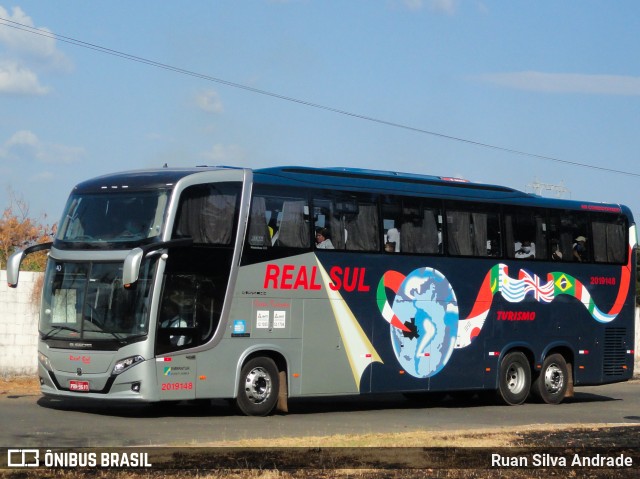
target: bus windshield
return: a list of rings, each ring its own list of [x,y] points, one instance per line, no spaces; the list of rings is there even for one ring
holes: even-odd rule
[[[45,280],[39,330],[43,339],[70,340],[99,340],[125,342],[130,338],[144,336],[148,333],[151,286],[158,258],[153,257],[143,261],[140,270],[140,278],[136,283],[128,288],[124,288],[122,281],[122,262],[106,263],[78,262],[66,262],[51,260]]]
[[[97,243],[108,242],[122,243],[140,241],[161,235],[165,210],[169,193],[167,189],[145,192],[131,192],[76,194],[72,194],[67,203],[56,239],[67,242]]]

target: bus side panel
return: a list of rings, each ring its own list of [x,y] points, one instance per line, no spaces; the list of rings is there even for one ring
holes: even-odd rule
[[[332,300],[322,299],[306,299],[304,303],[304,329],[302,343],[302,370],[300,376],[300,395],[342,394],[357,394],[360,390],[361,378],[351,370],[357,365],[350,363],[347,349],[351,346],[342,339],[340,329],[335,318],[334,310],[339,311],[344,310],[344,301],[339,299]],[[344,328],[350,327],[346,324]]]

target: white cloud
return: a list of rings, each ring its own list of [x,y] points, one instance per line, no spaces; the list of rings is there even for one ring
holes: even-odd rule
[[[195,98],[195,101],[198,108],[206,112],[215,113],[222,113],[224,109],[222,102],[220,99],[218,94],[215,90],[209,89],[210,90],[205,90],[198,93]]]
[[[207,152],[201,156],[209,163],[216,165],[241,165],[246,163],[246,152],[240,147],[236,145],[228,145],[216,144]]]
[[[11,147],[19,145],[37,147],[39,143],[37,136],[32,132],[28,130],[22,130],[15,133],[6,141],[5,146],[10,148]]]
[[[0,94],[39,95],[43,95],[48,93],[50,89],[40,84],[38,77],[36,73],[24,66],[12,61],[0,61]]]
[[[42,85],[39,76],[45,71],[69,71],[71,67],[71,62],[57,47],[56,39],[52,35],[51,30],[40,27],[36,27],[32,19],[18,6],[9,11],[0,5],[0,17],[9,21],[0,27],[0,94],[25,95],[46,95],[51,89]],[[36,28],[40,31],[35,33],[29,31]]]
[[[56,39],[51,36],[51,30],[41,27],[36,27],[32,19],[19,7],[13,7],[11,14],[0,5],[0,17],[5,18],[11,22],[9,27],[4,28],[0,28],[0,44],[4,45],[11,54],[30,57],[39,61],[45,61],[57,67],[64,67],[68,66],[68,60],[64,54],[57,49],[56,43]],[[43,34],[31,33],[27,30],[35,28],[39,29]]]
[[[481,81],[520,90],[537,91],[557,93],[571,93],[636,96],[640,94],[640,77],[613,75],[596,75],[561,73],[549,73],[530,71],[522,72],[500,73],[480,75],[473,78]]]
[[[30,161],[36,161],[42,163],[68,164],[78,162],[85,154],[84,148],[40,141],[36,134],[28,130],[22,130],[13,134],[4,144],[0,151],[0,158],[2,158],[24,164]]]

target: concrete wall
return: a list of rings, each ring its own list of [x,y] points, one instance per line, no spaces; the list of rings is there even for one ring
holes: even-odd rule
[[[35,374],[37,370],[38,306],[33,304],[31,297],[36,279],[43,273],[20,272],[19,288],[8,288],[6,280],[6,271],[0,271],[0,376],[30,375]],[[636,309],[635,346],[635,376],[640,378],[640,309]]]
[[[6,271],[2,270],[0,274],[0,376],[15,376],[36,374],[37,367],[38,316],[39,310],[38,305],[34,304],[31,298],[36,279],[44,273],[20,272],[19,288],[8,288],[6,278]]]

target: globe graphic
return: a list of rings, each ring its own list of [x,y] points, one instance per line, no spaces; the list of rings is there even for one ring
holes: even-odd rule
[[[448,361],[453,351],[457,335],[459,314],[455,293],[445,276],[437,270],[430,268],[420,268],[407,275],[397,291],[392,307],[394,313],[410,331],[404,331],[394,326],[390,327],[391,340],[396,357],[405,371],[415,377],[420,378],[430,377],[441,371]]]

